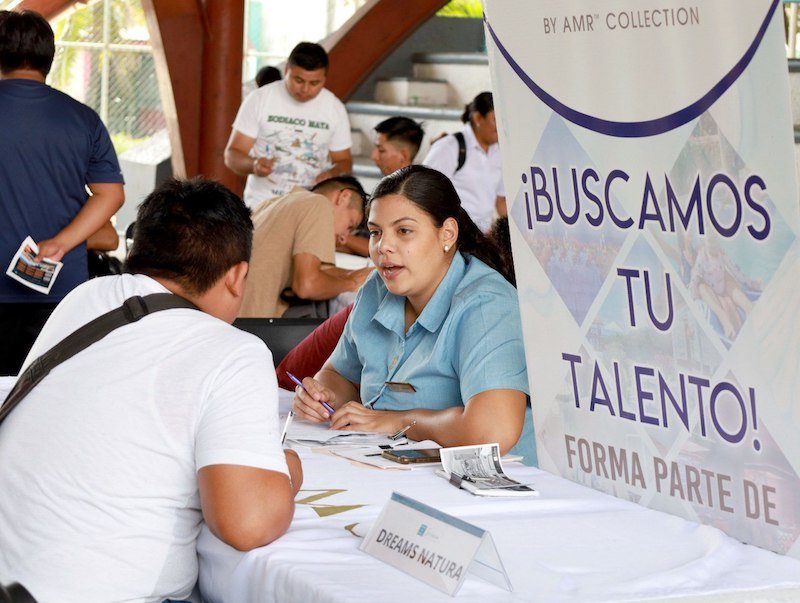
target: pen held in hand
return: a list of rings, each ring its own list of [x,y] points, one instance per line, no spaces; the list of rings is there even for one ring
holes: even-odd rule
[[[286,371],[286,375],[297,385],[301,388],[308,393],[300,380],[294,375],[288,371]],[[328,413],[333,414],[335,411],[335,409],[327,403],[319,399],[320,405],[321,403]]]

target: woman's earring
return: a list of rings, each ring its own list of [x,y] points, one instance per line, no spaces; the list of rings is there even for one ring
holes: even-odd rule
[[[446,244],[447,245],[444,245],[443,249],[445,253],[448,253],[450,249],[450,246]]]

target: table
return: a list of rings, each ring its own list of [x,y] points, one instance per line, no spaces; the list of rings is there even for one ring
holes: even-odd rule
[[[617,601],[750,602],[800,602],[800,561],[736,542],[718,530],[620,500],[534,468],[511,463],[507,474],[523,482],[534,482],[541,496],[531,499],[486,499],[472,496],[433,474],[433,467],[391,472],[359,466],[329,454],[300,449],[306,475],[292,525],[286,535],[269,545],[244,554],[224,544],[203,527],[198,543],[201,589],[208,602],[355,603],[434,603],[453,599],[359,551],[358,546],[393,489],[490,531],[515,589],[512,594],[469,574],[456,600],[471,603],[526,601],[569,603]],[[0,399],[4,398],[15,379],[0,376]],[[287,407],[291,394],[282,393],[282,406]]]
[[[515,589],[512,594],[469,574],[456,599],[465,602],[547,601],[560,602],[667,600],[700,601],[800,601],[800,561],[739,543],[720,531],[601,493],[534,468],[511,463],[506,469],[511,477],[534,484],[541,496],[530,499],[487,499],[472,496],[434,475],[432,466],[406,471],[384,471],[354,464],[344,459],[304,448],[298,450],[304,463],[305,478],[290,531],[272,544],[244,554],[225,545],[204,528],[198,543],[201,591],[208,602],[309,602],[352,603],[453,601],[449,597],[358,550],[359,543],[394,490],[490,531]]]
[[[370,258],[353,254],[337,251],[335,254],[335,266],[341,268],[350,270],[354,270],[373,265]]]

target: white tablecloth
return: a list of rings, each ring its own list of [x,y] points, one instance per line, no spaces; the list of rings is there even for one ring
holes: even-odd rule
[[[298,496],[295,517],[289,532],[271,545],[246,553],[235,551],[204,530],[198,544],[201,567],[200,588],[209,602],[332,602],[351,603],[452,601],[449,597],[357,550],[361,540],[393,489],[490,531],[514,587],[513,594],[469,575],[456,599],[466,602],[545,601],[549,602],[630,601],[678,597],[714,601],[800,601],[800,561],[739,543],[717,530],[623,501],[535,469],[516,464],[509,465],[506,472],[523,482],[533,481],[541,496],[531,499],[490,499],[475,497],[448,484],[428,467],[402,472],[389,472],[354,465],[343,459],[301,449],[306,479]]]

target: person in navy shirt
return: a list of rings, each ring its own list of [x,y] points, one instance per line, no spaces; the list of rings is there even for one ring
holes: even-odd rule
[[[104,226],[122,205],[124,196],[120,167],[107,130],[96,113],[90,108],[45,84],[55,53],[54,34],[48,22],[34,11],[0,11],[0,115],[4,116],[0,139],[0,312],[0,330],[3,334],[3,344],[0,348],[0,375],[16,374],[38,332],[57,303],[72,289],[89,278],[85,240]],[[38,245],[40,257],[63,261],[64,265],[48,295],[36,292],[6,276],[5,271],[22,242],[29,234]]]
[[[336,350],[314,378],[307,377],[296,391],[293,407],[296,414],[313,421],[330,421],[331,428],[393,433],[410,426],[405,435],[415,440],[433,440],[443,446],[452,446],[498,442],[503,454],[517,442],[523,428],[528,384],[516,290],[501,273],[504,264],[497,246],[484,236],[463,209],[450,179],[431,168],[415,165],[396,171],[379,182],[369,207],[370,255],[378,270],[363,284]],[[331,404],[335,411],[331,416],[320,402]]]

